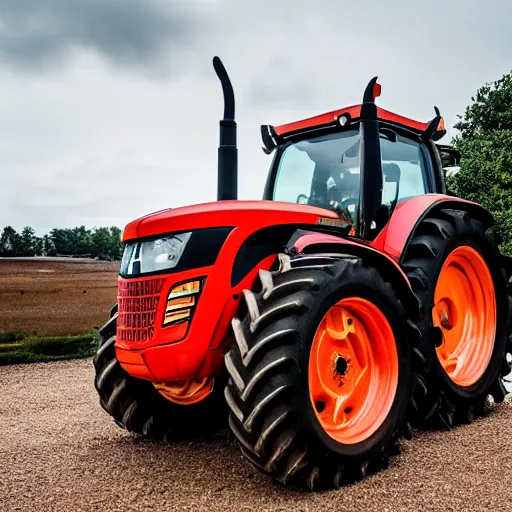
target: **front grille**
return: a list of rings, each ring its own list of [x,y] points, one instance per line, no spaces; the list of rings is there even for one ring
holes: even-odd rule
[[[161,289],[166,279],[137,280],[124,281],[119,279],[118,288],[118,310],[117,333],[116,335],[118,340],[128,342],[144,342],[149,341],[153,338],[156,313],[159,302]]]

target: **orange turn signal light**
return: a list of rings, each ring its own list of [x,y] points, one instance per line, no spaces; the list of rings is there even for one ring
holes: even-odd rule
[[[200,280],[196,280],[180,284],[172,288],[169,294],[168,299],[176,297],[185,296],[200,292],[201,284]]]
[[[375,83],[373,87],[373,98],[374,100],[381,95],[382,88],[380,84],[376,82]]]
[[[170,311],[180,309],[183,307],[191,307],[195,305],[195,296],[186,296],[175,299],[168,300],[166,311]]]
[[[174,286],[170,291],[168,295],[167,302],[163,324],[165,326],[188,321],[192,318],[193,311],[197,303],[197,296],[201,289],[201,280],[194,280]]]

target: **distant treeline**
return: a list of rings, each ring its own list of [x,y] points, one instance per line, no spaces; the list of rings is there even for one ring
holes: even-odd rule
[[[121,231],[118,227],[100,227],[89,230],[82,226],[69,229],[52,229],[49,234],[40,237],[36,236],[35,231],[32,227],[26,225],[20,233],[10,226],[3,229],[0,239],[0,257],[29,256],[68,256],[97,258],[104,260],[120,260],[122,254]]]

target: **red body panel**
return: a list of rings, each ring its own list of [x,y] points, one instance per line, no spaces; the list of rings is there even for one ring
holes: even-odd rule
[[[214,266],[206,267],[175,273],[128,279],[120,278],[119,301],[123,300],[132,289],[140,290],[137,300],[148,300],[152,308],[148,313],[149,325],[145,319],[138,328],[144,334],[130,337],[124,333],[120,336],[123,322],[118,322],[118,337],[116,341],[116,352],[121,365],[133,376],[157,382],[167,382],[214,375],[221,371],[224,347],[230,342],[228,335],[231,318],[235,316],[243,289],[251,287],[260,268],[269,269],[275,260],[276,254],[265,258],[236,286],[231,287],[231,273],[237,252],[250,235],[263,228],[279,225],[293,224],[316,225],[320,218],[339,219],[336,213],[315,207],[270,201],[223,201],[163,211],[138,219],[127,226],[124,232],[124,240],[207,227],[235,226],[220,251]],[[429,207],[445,200],[469,203],[460,199],[442,195],[432,194],[406,200],[397,206],[388,225],[371,244],[353,239],[345,239],[321,233],[305,235],[296,241],[295,247],[300,253],[310,244],[325,243],[339,244],[341,251],[351,252],[350,246],[377,253],[391,262],[410,287],[405,275],[397,263],[409,236],[417,221]],[[191,322],[184,338],[177,342],[172,340],[182,337],[183,331],[175,337],[177,326],[162,327],[168,292],[177,283],[201,277],[207,277]],[[140,306],[139,317],[146,314],[145,306]],[[160,290],[159,298],[155,298],[155,289]],[[126,283],[142,283],[135,287]],[[129,314],[120,310],[120,316]]]
[[[390,220],[386,226],[372,242],[371,245],[378,250],[388,255],[396,261],[399,260],[411,232],[419,219],[423,214],[427,210],[433,205],[444,201],[457,202],[479,206],[475,203],[458,198],[441,194],[427,194],[409,199],[397,204]]]
[[[357,119],[360,115],[361,105],[356,105],[347,107],[316,116],[306,119],[274,127],[274,129],[278,135],[282,135],[293,132],[324,125],[329,124],[335,121],[343,114],[349,114],[352,119]],[[393,113],[379,107],[377,107],[377,114],[379,119],[402,125],[418,132],[423,132],[428,126],[429,122],[419,122]]]
[[[428,194],[408,199],[398,204],[395,209],[389,222],[374,240],[368,243],[364,243],[356,240],[343,239],[327,234],[310,234],[303,236],[296,241],[294,247],[300,254],[309,246],[316,244],[337,244],[342,252],[342,247],[347,247],[350,254],[350,245],[364,246],[366,250],[378,253],[390,261],[411,288],[408,278],[398,263],[410,235],[418,221],[427,210],[435,204],[448,201],[480,206],[475,203],[455,197],[439,194]]]
[[[352,119],[358,118],[360,115],[361,105],[354,105],[356,106],[351,106],[302,120],[274,127],[275,130],[278,135],[294,132],[317,126],[325,125],[337,120],[342,114],[349,114]]]
[[[338,215],[332,211],[311,206],[267,200],[244,201],[240,200],[226,200],[189,206],[166,210],[136,219],[127,225],[123,233],[123,241],[172,232],[220,226],[238,226],[246,233],[277,224],[302,223],[316,223],[319,217],[339,219]]]
[[[124,240],[180,231],[219,226],[236,226],[227,238],[213,267],[200,268],[182,272],[139,278],[120,279],[120,290],[126,289],[125,283],[164,279],[163,284],[159,282],[160,299],[152,303],[156,308],[148,313],[155,321],[151,325],[151,335],[139,336],[136,341],[118,338],[115,343],[119,361],[128,372],[158,382],[168,382],[202,376],[211,375],[214,370],[219,371],[222,358],[222,344],[225,340],[229,325],[239,305],[239,296],[244,288],[251,287],[259,268],[269,269],[275,260],[275,255],[264,260],[235,287],[231,287],[231,273],[236,255],[243,242],[255,231],[278,224],[317,224],[320,218],[339,219],[336,213],[315,207],[270,201],[224,201],[168,210],[144,217],[129,224],[124,231]],[[169,291],[176,283],[205,276],[206,280],[187,334],[180,342],[168,342],[174,326],[161,327]],[[143,301],[146,295],[139,295],[136,300]],[[118,320],[118,334],[120,329]]]
[[[410,288],[410,284],[406,275],[400,267],[395,259],[391,258],[388,254],[382,252],[369,245],[358,242],[354,240],[341,239],[337,237],[326,234],[317,233],[301,236],[294,245],[294,247],[299,253],[303,252],[306,247],[316,244],[337,244],[340,248],[340,252],[343,252],[343,247],[348,247],[353,246],[364,247],[366,250],[381,254],[384,258],[388,259],[402,276]],[[350,249],[348,251],[350,254]]]

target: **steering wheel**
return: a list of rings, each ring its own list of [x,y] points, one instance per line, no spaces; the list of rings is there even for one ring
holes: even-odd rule
[[[299,204],[308,204],[308,197],[304,194],[300,194],[297,196],[296,203]]]
[[[359,199],[358,197],[354,197],[352,198],[348,198],[344,200],[339,203],[339,207],[346,209],[348,206],[352,205],[356,205],[359,203]]]

